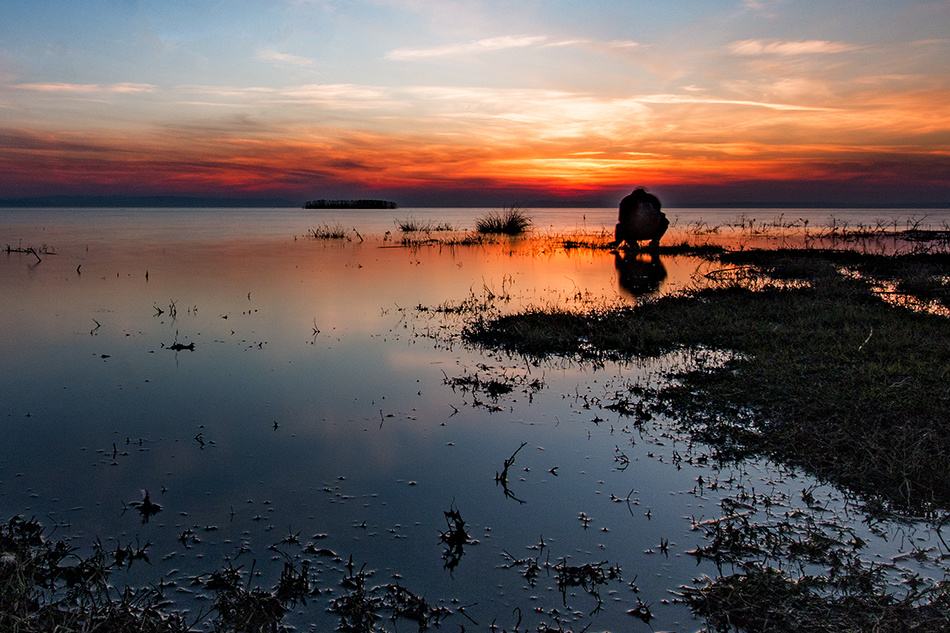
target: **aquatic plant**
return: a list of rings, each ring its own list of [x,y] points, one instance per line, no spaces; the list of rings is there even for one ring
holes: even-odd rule
[[[446,531],[440,533],[440,540],[446,547],[443,553],[444,568],[451,571],[458,565],[464,553],[464,546],[471,542],[471,538],[466,530],[465,523],[456,507],[452,507],[449,511],[444,511],[447,527]]]
[[[283,622],[290,610],[319,595],[310,560],[284,554],[277,547],[271,548],[286,560],[275,587],[268,589],[252,585],[256,570],[237,567],[229,560],[218,570],[192,577],[191,586],[199,586],[214,596],[212,610],[187,618],[187,614],[169,613],[164,590],[177,586],[173,580],[141,589],[118,588],[112,573],[131,566],[137,559],[149,563],[146,551],[150,544],[105,549],[97,539],[90,555],[84,556],[65,541],[50,540],[48,533],[35,519],[13,518],[0,527],[0,630],[21,633],[132,633],[194,633],[209,629],[222,633],[268,633],[293,630]],[[352,560],[347,565],[349,572],[340,582],[342,593],[329,600],[329,611],[339,616],[338,631],[387,631],[379,623],[386,615],[396,628],[397,619],[414,622],[421,633],[453,613],[445,607],[434,606],[396,582],[372,587],[365,582],[373,574],[364,570],[355,573]],[[462,542],[468,542],[460,515],[446,512],[450,528],[447,541],[461,553]],[[327,553],[310,545],[303,551],[318,554]],[[296,534],[291,534],[281,543],[296,542]]]
[[[26,519],[16,516],[0,527],[0,630],[24,633],[38,633],[56,630],[65,633],[146,631],[150,633],[185,633],[193,630],[181,615],[165,613],[161,610],[162,598],[160,591],[154,588],[120,591],[113,589],[110,578],[114,570],[131,564],[138,559],[148,560],[143,547],[117,547],[114,552],[107,552],[97,540],[90,556],[82,556],[66,542],[49,540],[46,531],[35,519]]]
[[[324,223],[323,225],[309,230],[307,235],[315,239],[348,239],[348,230],[342,225],[338,223],[332,225]]]
[[[56,254],[55,250],[50,246],[46,244],[43,244],[39,247],[30,246],[22,247],[22,240],[17,247],[13,247],[8,244],[5,245],[5,251],[9,254],[13,253],[30,254],[36,258],[37,264],[41,262],[40,253],[54,255]],[[77,272],[80,270],[77,266]]]
[[[525,501],[515,496],[508,487],[508,482],[509,470],[514,463],[517,455],[528,443],[522,442],[518,449],[515,450],[510,457],[505,459],[502,472],[496,472],[495,479],[496,485],[500,485],[503,489],[506,498],[510,498],[516,501],[520,504],[524,504]]]

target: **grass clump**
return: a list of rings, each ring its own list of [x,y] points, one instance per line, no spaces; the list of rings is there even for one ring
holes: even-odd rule
[[[147,561],[146,545],[135,550],[131,548],[117,548],[115,552],[106,552],[98,543],[91,556],[83,557],[65,542],[48,540],[40,523],[16,517],[0,527],[0,630],[33,633],[56,631],[60,633],[124,633],[131,632],[154,633],[183,633],[192,630],[179,615],[161,613],[162,596],[154,589],[116,591],[110,586],[109,578],[112,572],[141,558]]]
[[[500,212],[490,212],[486,215],[476,219],[475,226],[476,232],[482,234],[522,235],[531,225],[531,220],[522,205],[513,205],[505,208]]]
[[[900,599],[884,594],[876,594],[861,591],[833,598],[820,595],[821,583],[809,575],[795,580],[774,569],[764,567],[711,581],[688,594],[688,601],[698,614],[706,617],[710,630],[725,632],[736,631],[782,633],[856,633],[868,631],[883,633],[902,633],[908,631],[935,633],[946,631],[950,618],[950,594],[943,585],[936,590],[932,600],[919,605],[910,596]]]
[[[325,223],[318,227],[309,229],[308,236],[314,239],[348,239],[348,230],[342,225],[338,223],[332,225]]]
[[[398,230],[404,233],[421,232],[425,233],[434,232],[448,232],[456,230],[451,224],[446,222],[434,222],[430,220],[422,222],[411,217],[400,220],[396,220],[396,226]]]

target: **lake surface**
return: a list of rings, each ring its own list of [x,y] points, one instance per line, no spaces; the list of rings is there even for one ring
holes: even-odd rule
[[[800,475],[762,462],[716,467],[667,420],[640,426],[609,408],[632,384],[652,380],[687,357],[589,367],[560,359],[538,364],[468,348],[457,337],[472,304],[508,311],[534,305],[576,307],[638,301],[643,292],[668,292],[694,284],[711,264],[683,256],[650,261],[650,284],[631,284],[610,252],[556,248],[550,239],[517,239],[473,246],[402,246],[395,220],[410,218],[469,229],[485,209],[411,209],[359,211],[172,209],[2,209],[0,213],[0,246],[37,247],[38,254],[0,252],[0,520],[31,515],[86,552],[99,537],[108,549],[149,542],[150,564],[136,563],[113,579],[117,585],[163,583],[176,608],[195,613],[210,606],[207,591],[193,579],[234,562],[264,587],[273,587],[285,561],[313,560],[314,579],[321,593],[287,618],[300,630],[333,630],[339,619],[326,608],[351,569],[372,571],[372,584],[397,583],[452,612],[444,629],[534,628],[541,622],[574,630],[695,630],[703,626],[677,598],[678,588],[718,569],[687,553],[703,543],[697,524],[721,516],[724,497],[765,491],[790,512],[803,506],[803,491],[847,517],[852,508],[843,496]],[[698,234],[695,227],[808,220],[810,225],[893,222],[945,228],[948,212],[667,210],[675,225],[667,239]],[[536,236],[613,230],[614,209],[531,209]],[[872,544],[870,556],[885,562],[937,538],[920,526],[865,526],[855,517],[855,529]],[[558,585],[553,568],[558,565],[618,567],[621,573],[593,591]],[[463,518],[470,541],[454,553],[439,538],[452,527],[447,512]],[[314,239],[309,229],[340,225],[348,232],[342,239]],[[145,520],[133,505],[145,492],[162,510]],[[702,234],[702,239],[751,239],[734,228]],[[549,566],[532,579],[524,570],[533,557]],[[649,625],[627,612],[648,604],[653,617]],[[496,480],[511,459],[506,490]],[[511,387],[509,394],[489,390],[491,381]]]

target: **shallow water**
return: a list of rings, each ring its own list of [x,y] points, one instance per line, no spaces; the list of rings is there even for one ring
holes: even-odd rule
[[[651,378],[675,361],[583,367],[564,361],[532,364],[467,348],[456,338],[464,318],[435,309],[488,300],[505,311],[531,305],[636,302],[643,285],[632,287],[611,253],[578,249],[566,251],[526,239],[464,247],[398,247],[392,217],[413,217],[466,226],[479,210],[417,210],[347,214],[294,210],[0,210],[0,244],[52,246],[56,254],[0,253],[0,426],[0,518],[33,515],[84,549],[98,537],[109,547],[148,542],[151,565],[136,564],[114,582],[143,584],[166,580],[176,605],[193,613],[210,603],[188,577],[218,569],[229,559],[260,574],[259,584],[271,587],[286,557],[300,560],[308,544],[334,551],[338,557],[317,557],[321,595],[290,619],[303,630],[330,630],[337,620],[325,610],[349,562],[373,572],[378,585],[394,581],[454,611],[453,623],[478,630],[557,622],[577,630],[692,630],[701,626],[671,592],[716,568],[687,554],[702,540],[692,524],[720,515],[720,498],[746,488],[773,491],[793,506],[815,482],[764,464],[744,464],[729,473],[687,456],[703,454],[660,420],[639,430],[630,419],[602,407],[629,383]],[[623,575],[600,589],[603,605],[578,586],[563,596],[550,569],[530,585],[511,561],[538,555],[541,542],[548,563],[619,565]],[[612,224],[613,210],[539,210],[536,231],[595,231]],[[708,265],[682,256],[649,263],[651,289],[664,293],[690,284]],[[458,510],[473,541],[448,569],[441,537],[449,510]],[[474,378],[511,383],[513,392],[498,397],[462,389]],[[307,229],[339,221],[355,231],[344,239],[312,239]],[[132,505],[146,491],[163,508],[146,523]],[[875,554],[885,560],[904,550],[891,530]],[[509,472],[507,497],[495,478],[523,442]],[[655,618],[648,626],[626,612],[648,603]],[[729,481],[714,491],[697,484],[698,478]],[[818,487],[817,492],[840,504],[840,494]],[[912,539],[934,539],[914,530]]]

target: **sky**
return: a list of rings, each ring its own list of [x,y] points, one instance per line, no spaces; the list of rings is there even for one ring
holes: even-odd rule
[[[481,206],[527,204],[612,206],[637,185],[658,194],[666,205],[780,204],[818,206],[950,206],[950,0],[95,0],[0,0],[0,198],[55,195],[159,195],[306,199],[371,197],[395,200],[402,206]]]

